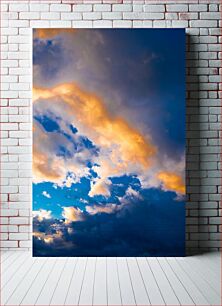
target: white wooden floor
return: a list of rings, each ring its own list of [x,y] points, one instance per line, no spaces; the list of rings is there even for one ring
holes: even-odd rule
[[[221,258],[219,253],[213,253],[183,258],[32,258],[28,252],[1,252],[1,300],[0,305],[94,305],[207,305],[221,305],[221,282],[220,269]]]

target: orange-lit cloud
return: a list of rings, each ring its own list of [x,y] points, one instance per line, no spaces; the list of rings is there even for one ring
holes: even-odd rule
[[[38,28],[40,29],[35,29],[34,34],[34,38],[44,39],[48,39],[53,38],[56,36],[63,34],[73,34],[73,32],[77,29],[69,29],[59,28],[53,29],[47,28]]]
[[[51,213],[51,211],[43,210],[45,209],[41,209],[37,211],[33,211],[33,217],[37,217],[39,221],[43,221],[44,219],[48,219],[52,218]]]
[[[115,143],[120,154],[119,156],[111,155],[111,157],[116,161],[126,165],[129,163],[136,163],[141,165],[141,167],[146,168],[150,165],[150,158],[155,154],[156,149],[149,139],[145,139],[141,133],[131,126],[127,121],[120,117],[111,117],[106,108],[102,100],[92,93],[88,93],[80,88],[75,83],[67,83],[49,89],[39,88],[34,88],[33,93],[33,100],[35,101],[40,98],[43,99],[51,98],[56,96],[61,97],[64,102],[68,104],[77,120],[76,121],[81,124],[88,134],[93,130],[90,136],[95,143],[108,148]]]
[[[175,173],[171,172],[159,172],[157,175],[158,178],[161,182],[164,190],[167,190],[174,191],[180,194],[185,194],[185,185],[183,180],[182,177]]]
[[[48,244],[49,244],[53,243],[55,239],[61,239],[62,237],[62,232],[57,230],[55,234],[46,234],[42,232],[33,232],[33,236],[37,238],[39,240],[41,240]]]
[[[185,194],[185,186],[181,174],[184,170],[182,168],[171,161],[167,160],[163,162],[157,158],[157,149],[154,145],[149,137],[144,137],[139,130],[135,128],[121,116],[116,117],[111,115],[102,99],[98,97],[93,93],[87,92],[74,83],[66,83],[50,88],[33,88],[33,102],[46,104],[46,100],[50,109],[50,104],[54,102],[54,107],[62,104],[61,112],[63,112],[65,117],[68,115],[72,122],[78,129],[81,134],[85,135],[97,145],[100,149],[98,159],[93,161],[100,167],[94,166],[93,169],[99,176],[91,183],[91,189],[88,196],[100,195],[109,196],[109,177],[118,176],[125,174],[137,173],[139,178],[141,178],[144,186],[153,186],[157,187],[161,184],[164,189],[174,191],[179,194]],[[67,170],[78,174],[79,177],[84,174],[84,168],[74,162],[67,164],[69,162],[57,157],[48,157],[44,156],[39,148],[34,143],[34,176],[39,175],[55,182],[64,178]],[[50,136],[42,135],[43,139]],[[45,144],[42,141],[40,147]],[[72,181],[66,183],[71,185]],[[184,168],[184,161],[181,162]]]
[[[62,215],[65,219],[65,223],[69,223],[82,220],[83,218],[83,213],[79,208],[71,207],[63,207],[63,210]]]

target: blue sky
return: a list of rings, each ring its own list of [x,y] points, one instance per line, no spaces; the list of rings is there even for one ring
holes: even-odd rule
[[[41,29],[34,32],[33,51],[34,98],[33,117],[34,144],[33,149],[33,172],[34,256],[114,256],[184,255],[184,245],[185,143],[185,33],[183,29],[168,29],[76,30],[54,30]]]

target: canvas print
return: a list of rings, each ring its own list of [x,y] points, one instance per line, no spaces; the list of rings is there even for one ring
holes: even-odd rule
[[[183,256],[185,241],[185,34],[184,29],[35,29],[33,33],[33,256]]]

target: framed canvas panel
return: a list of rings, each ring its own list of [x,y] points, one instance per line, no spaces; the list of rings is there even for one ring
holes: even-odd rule
[[[183,256],[185,252],[185,33],[184,29],[35,29],[33,33],[33,256]]]

